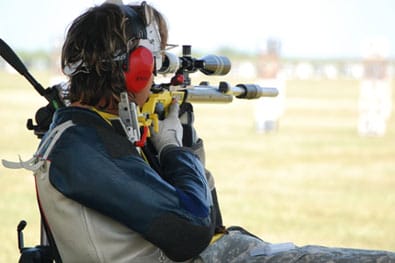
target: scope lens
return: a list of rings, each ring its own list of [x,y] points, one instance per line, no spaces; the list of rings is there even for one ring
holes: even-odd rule
[[[223,56],[211,55],[207,55],[200,59],[204,61],[204,66],[199,70],[206,75],[225,75],[230,72],[231,67],[231,63],[229,59],[227,57]]]
[[[158,73],[163,74],[174,73],[178,70],[180,66],[180,62],[178,57],[175,55],[171,53],[167,52],[165,52],[164,57],[162,62],[162,66],[158,71]]]

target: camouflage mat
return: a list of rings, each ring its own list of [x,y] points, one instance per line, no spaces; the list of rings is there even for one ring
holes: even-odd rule
[[[390,263],[395,263],[395,252],[347,248],[326,247],[322,246],[311,245],[299,247],[291,243],[275,244],[271,244],[249,235],[243,234],[238,231],[231,231],[201,253],[200,258],[195,260],[194,263],[235,262],[246,262],[250,263],[259,262],[263,263],[296,262],[300,263],[323,262],[329,262],[348,263],[352,262],[365,263],[371,262]]]

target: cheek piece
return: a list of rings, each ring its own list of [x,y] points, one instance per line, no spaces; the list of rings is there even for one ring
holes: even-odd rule
[[[154,60],[152,52],[146,47],[140,46],[133,50],[128,56],[128,60],[125,67],[124,72],[126,85],[126,89],[130,92],[134,93],[138,93],[147,86],[153,73],[154,67]]]

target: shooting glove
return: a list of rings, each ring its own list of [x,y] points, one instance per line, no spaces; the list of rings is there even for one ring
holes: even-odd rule
[[[169,108],[169,112],[167,116],[164,120],[159,121],[159,133],[152,132],[151,140],[159,155],[164,148],[169,145],[182,146],[182,139],[183,131],[181,123],[178,117],[179,111],[179,104],[175,100]]]

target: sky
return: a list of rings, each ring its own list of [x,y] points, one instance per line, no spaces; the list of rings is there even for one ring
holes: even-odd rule
[[[146,0],[163,13],[169,24],[170,43],[181,45],[192,45],[192,55],[194,50],[201,52],[213,53],[220,48],[230,48],[251,53],[264,51],[268,39],[275,39],[281,43],[281,55],[287,57],[329,58],[334,57],[361,57],[370,50],[378,50],[384,56],[395,57],[395,0],[246,0],[240,1],[218,0]],[[0,0],[0,37],[15,50],[47,50],[56,45],[61,47],[67,28],[73,20],[90,6],[101,4],[104,0]]]

